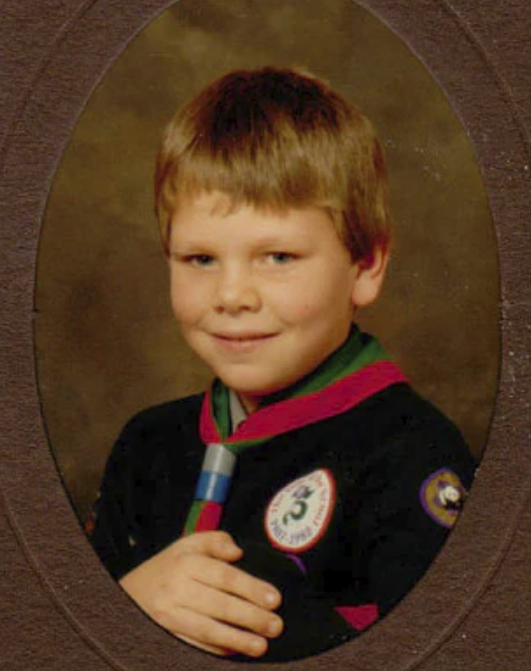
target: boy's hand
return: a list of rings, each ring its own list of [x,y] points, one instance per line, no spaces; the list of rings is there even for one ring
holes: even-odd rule
[[[274,638],[282,632],[283,623],[279,616],[271,612],[280,605],[281,595],[275,587],[231,565],[242,557],[242,552],[228,533],[217,531],[197,533],[180,539],[120,579],[120,585],[137,604],[160,625],[176,636],[198,647],[222,656],[230,651],[254,657],[261,657],[267,651],[267,638]]]

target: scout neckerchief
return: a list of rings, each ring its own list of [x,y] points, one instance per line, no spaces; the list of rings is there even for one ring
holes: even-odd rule
[[[352,408],[366,399],[393,384],[406,381],[405,376],[389,358],[386,352],[377,340],[353,327],[347,341],[310,374],[288,388],[267,397],[260,408],[253,413],[231,433],[229,391],[220,380],[216,380],[204,397],[200,418],[200,433],[202,441],[208,445],[217,444],[230,460],[246,449],[260,444],[275,436],[340,414]],[[211,468],[212,458],[207,457],[200,476],[196,493],[185,524],[184,534],[217,529],[230,482],[231,470]]]

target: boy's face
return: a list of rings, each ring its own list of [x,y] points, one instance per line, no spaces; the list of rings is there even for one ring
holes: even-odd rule
[[[249,413],[256,409],[262,397],[292,384],[311,371],[344,342],[348,335],[355,305],[371,302],[377,294],[382,278],[378,276],[375,293],[366,292],[367,271],[354,264],[327,214],[318,208],[293,209],[281,214],[260,211],[246,204],[231,211],[229,199],[223,194],[215,192],[182,202],[172,222],[170,249],[171,291],[173,310],[188,344],[225,384],[236,392]]]

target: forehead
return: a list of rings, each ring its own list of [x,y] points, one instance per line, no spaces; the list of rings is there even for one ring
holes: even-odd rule
[[[196,196],[187,196],[181,199],[172,219],[171,229],[171,240],[176,241],[204,238],[203,237],[235,243],[239,238],[260,242],[279,237],[328,237],[339,238],[331,217],[324,208],[313,206],[302,208],[285,208],[259,207],[245,202],[240,203],[230,196],[221,192],[203,192]]]
[[[178,199],[172,219],[172,224],[176,224],[191,216],[199,218],[225,218],[244,210],[247,214],[265,218],[269,216],[281,218],[288,216],[291,210],[296,209],[288,206],[284,207],[276,207],[272,205],[254,203],[219,190],[210,190],[182,194]]]
[[[246,203],[240,203],[233,197],[226,193],[215,190],[213,191],[200,191],[196,193],[184,194],[180,197],[173,218],[174,223],[177,223],[183,216],[192,214],[199,217],[224,217],[247,205]]]

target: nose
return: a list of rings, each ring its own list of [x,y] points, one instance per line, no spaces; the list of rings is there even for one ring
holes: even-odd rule
[[[259,289],[256,280],[253,276],[252,270],[241,265],[222,268],[219,271],[214,303],[214,307],[217,312],[225,312],[229,314],[237,314],[243,311],[254,312],[259,310],[262,304]]]

